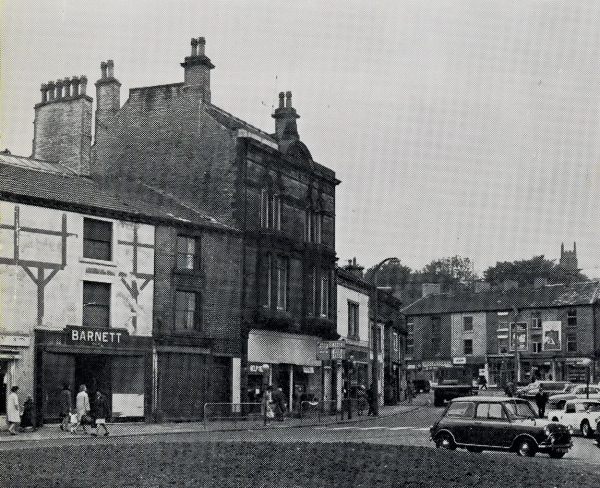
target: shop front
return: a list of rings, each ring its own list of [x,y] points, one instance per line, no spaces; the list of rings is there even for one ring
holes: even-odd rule
[[[39,424],[59,421],[61,412],[60,395],[64,384],[68,384],[72,392],[73,405],[80,385],[85,384],[91,401],[96,391],[101,391],[107,397],[112,420],[139,420],[150,419],[152,382],[152,338],[146,337],[130,336],[126,329],[114,329],[68,326],[62,331],[35,330],[35,360],[34,365],[35,387],[35,402],[38,407],[38,420]]]
[[[271,384],[274,388],[281,388],[287,399],[288,410],[292,411],[297,408],[302,398],[311,397],[321,398],[323,381],[321,363],[316,358],[317,345],[318,339],[312,336],[307,336],[264,330],[251,330],[248,339],[248,389],[254,399],[260,398],[266,387]]]
[[[19,370],[27,370],[24,364],[24,355],[28,355],[30,340],[30,336],[26,334],[2,334],[0,337],[0,379],[2,379],[2,385],[0,385],[0,429],[6,428],[6,402],[12,386],[16,385],[20,387],[20,394],[26,394],[31,391],[31,382],[29,385],[20,383],[18,377],[30,378],[30,374],[20,375],[16,372]]]

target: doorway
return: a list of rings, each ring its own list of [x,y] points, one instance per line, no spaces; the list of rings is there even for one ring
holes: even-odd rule
[[[85,384],[91,401],[97,390],[100,390],[107,398],[110,403],[111,393],[111,360],[109,356],[103,355],[85,355],[75,355],[75,393],[77,393],[81,384]]]
[[[7,381],[8,366],[9,362],[2,360],[0,363],[0,379],[2,379],[2,383],[0,386],[0,415],[5,415],[6,413],[7,389],[8,388]]]

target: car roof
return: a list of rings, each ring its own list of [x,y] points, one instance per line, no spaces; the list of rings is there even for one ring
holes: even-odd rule
[[[457,397],[451,400],[452,402],[467,401],[474,401],[485,402],[492,401],[496,402],[501,401],[513,401],[526,402],[527,400],[522,399],[518,398],[503,396],[488,396],[476,395],[474,396]]]
[[[576,398],[574,399],[569,399],[565,401],[568,403],[600,403],[600,399],[594,398],[587,399],[585,398]]]

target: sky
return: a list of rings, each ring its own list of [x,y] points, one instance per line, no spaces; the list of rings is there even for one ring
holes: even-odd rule
[[[266,132],[274,132],[273,113],[280,91],[292,91],[300,136],[317,162],[334,170],[340,183],[336,191],[336,250],[341,264],[354,257],[367,268],[392,255],[416,271],[435,259],[458,255],[472,260],[477,274],[500,261],[522,260],[541,255],[558,262],[561,243],[570,251],[576,241],[579,266],[589,277],[600,277],[600,3],[596,0],[391,0],[310,1],[66,0],[0,0],[1,63],[0,84],[0,147],[19,155],[30,156],[35,104],[41,101],[40,84],[85,73],[88,78],[88,94],[95,96],[94,82],[100,77],[100,62],[113,59],[124,104],[130,88],[183,82],[182,60],[191,53],[190,38],[206,37],[206,53],[216,67],[211,73],[212,103]]]

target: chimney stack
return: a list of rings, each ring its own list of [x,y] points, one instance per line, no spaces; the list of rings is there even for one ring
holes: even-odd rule
[[[210,103],[211,99],[210,84],[210,70],[215,67],[210,60],[205,54],[205,44],[206,42],[204,37],[191,39],[191,55],[185,58],[185,61],[181,65],[184,69],[184,88],[189,91],[197,92],[201,99]]]
[[[296,111],[292,106],[292,95],[291,91],[287,91],[286,93],[282,92],[279,93],[279,106],[272,115],[275,120],[276,137],[279,141],[290,140],[299,140],[296,119],[300,118]],[[285,99],[285,106],[284,103],[284,97]]]
[[[39,159],[62,163],[77,173],[85,175],[89,174],[89,170],[91,154],[91,130],[92,98],[85,95],[86,76],[76,77],[60,79],[46,83],[41,85],[41,102],[35,105],[34,135],[32,157]],[[79,89],[80,83],[82,88],[80,94]]]

